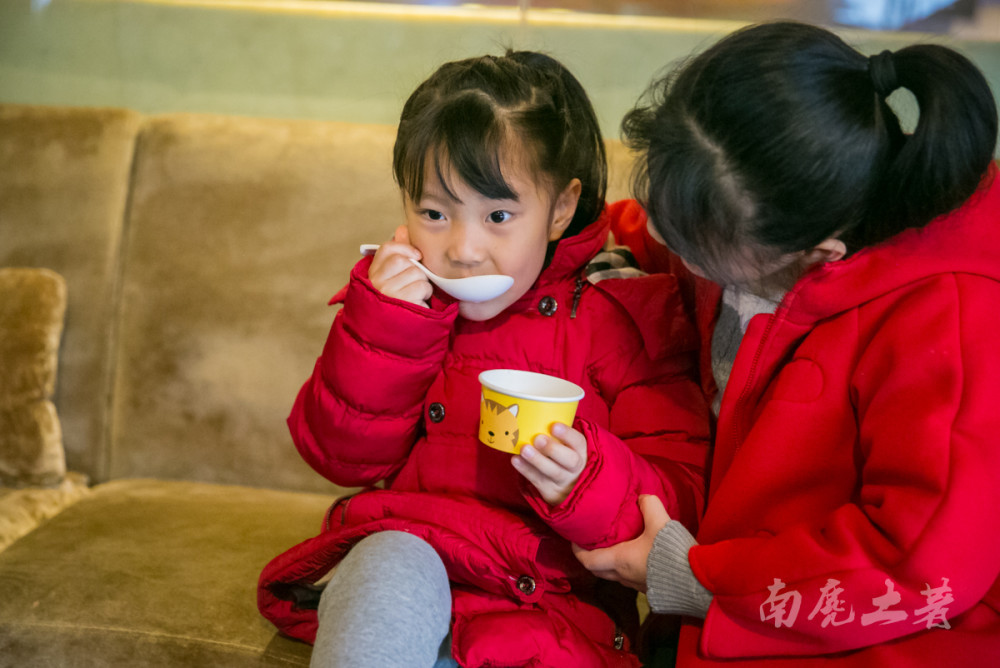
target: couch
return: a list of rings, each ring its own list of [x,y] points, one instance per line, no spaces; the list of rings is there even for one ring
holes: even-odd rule
[[[0,268],[6,268],[0,311],[0,368],[0,410],[4,415],[47,416],[1,420],[0,445],[0,666],[307,666],[311,648],[281,636],[256,611],[255,586],[261,567],[276,554],[318,531],[324,511],[342,490],[309,469],[296,454],[283,420],[322,347],[335,310],[326,303],[346,280],[361,243],[386,240],[400,219],[399,196],[390,172],[393,126],[181,114],[147,115],[124,109],[28,106],[0,104]],[[610,199],[627,195],[629,154],[612,139]],[[14,455],[29,436],[41,449]],[[3,355],[27,358],[25,373]],[[19,340],[40,340],[27,354]]]

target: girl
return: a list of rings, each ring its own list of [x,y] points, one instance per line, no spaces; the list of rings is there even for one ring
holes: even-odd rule
[[[655,100],[632,111],[623,122],[627,137],[644,155],[639,183],[653,235],[676,252],[690,271],[724,286],[717,320],[699,315],[711,331],[711,362],[721,397],[708,508],[695,538],[651,497],[642,500],[647,529],[642,537],[607,550],[579,551],[580,560],[595,573],[646,590],[654,612],[685,613],[677,664],[813,666],[832,660],[856,666],[997,665],[1000,660],[1000,446],[1000,359],[994,342],[1000,322],[1000,183],[992,160],[997,130],[995,102],[981,73],[962,55],[938,45],[918,45],[866,58],[824,29],[788,22],[751,27],[726,38],[654,87]],[[647,221],[633,203],[616,207],[618,233],[652,268],[665,254],[640,235]],[[885,97],[901,86],[913,91],[922,112],[913,135],[904,134]],[[691,304],[716,314],[709,285],[695,278]]]
[[[360,260],[338,301],[343,303],[313,374],[299,394],[288,423],[304,460],[341,486],[368,486],[385,479],[385,489],[372,489],[334,504],[323,533],[273,560],[261,576],[260,610],[285,633],[315,643],[313,665],[426,666],[454,657],[461,666],[635,666],[626,637],[636,622],[634,591],[603,587],[572,557],[571,542],[593,548],[633,538],[643,531],[637,495],[653,494],[692,529],[701,510],[709,411],[694,379],[696,335],[685,319],[673,276],[588,283],[584,271],[610,234],[602,213],[606,166],[596,116],[579,82],[554,59],[528,51],[445,64],[410,96],[402,112],[394,153],[394,174],[401,188],[406,222],[373,257]],[[558,425],[513,457],[478,443],[480,372],[490,368],[517,368],[561,376],[586,389],[574,427]],[[457,302],[435,292],[410,257],[445,277],[502,273],[515,278],[511,290],[485,303]]]

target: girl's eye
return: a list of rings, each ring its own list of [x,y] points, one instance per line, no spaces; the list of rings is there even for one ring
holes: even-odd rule
[[[434,210],[425,210],[422,214],[431,220],[435,221],[439,221],[444,219],[444,214],[438,211]]]
[[[499,210],[493,212],[489,214],[488,219],[491,223],[502,223],[510,219],[511,215],[509,212]]]

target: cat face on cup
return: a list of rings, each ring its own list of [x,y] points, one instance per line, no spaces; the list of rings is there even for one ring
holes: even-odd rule
[[[582,388],[565,380],[543,374],[519,370],[495,369],[483,372],[478,376],[482,386],[480,410],[479,440],[490,447],[515,454],[519,453],[522,446],[531,442],[537,434],[551,434],[551,426],[557,422],[572,425],[577,406],[584,393]]]

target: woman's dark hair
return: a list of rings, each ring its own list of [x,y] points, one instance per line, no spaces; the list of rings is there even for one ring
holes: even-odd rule
[[[793,22],[775,22],[748,27],[730,35],[652,85],[644,97],[622,122],[626,143],[645,154],[634,175],[634,188],[655,226],[673,250],[714,277],[726,277],[725,266],[736,247],[752,250],[762,259],[810,248],[827,238],[840,237],[852,251],[878,243],[909,227],[920,227],[960,205],[975,192],[993,157],[997,135],[997,110],[988,82],[969,60],[947,47],[925,44],[866,57],[825,29]],[[884,98],[899,86],[909,89],[916,98],[920,113],[914,133],[906,135]]]
[[[488,198],[512,198],[514,193],[501,172],[501,157],[523,146],[534,176],[546,178],[556,194],[562,191],[574,177],[583,184],[575,215],[564,236],[575,234],[597,219],[604,205],[607,175],[605,150],[596,116],[585,91],[573,75],[555,59],[540,53],[509,50],[504,57],[487,56],[446,63],[416,89],[404,105],[396,138],[393,163],[395,180],[414,201],[422,196],[425,162],[430,156],[443,187],[449,188],[443,176],[443,165],[450,166],[465,183]]]

